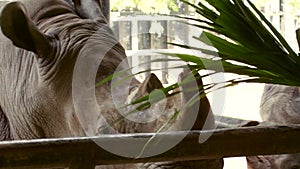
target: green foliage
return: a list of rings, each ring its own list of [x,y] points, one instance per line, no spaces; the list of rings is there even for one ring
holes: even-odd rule
[[[113,11],[114,10],[116,10],[120,11],[124,9],[133,9],[142,11],[143,13],[150,14],[158,13],[163,14],[170,14],[171,11],[177,12],[178,11],[178,7],[174,0],[146,0],[148,1],[142,0],[112,0],[111,2]]]
[[[299,16],[300,12],[299,10],[300,8],[300,1],[298,0],[289,0],[288,3],[289,7],[290,5],[291,11],[290,12],[294,15],[298,14]]]
[[[177,44],[172,44],[183,48],[197,50],[207,55],[213,56],[209,58],[201,58],[195,55],[174,53],[161,53],[173,57],[161,61],[173,61],[177,59],[189,63],[189,67],[193,72],[197,72],[201,70],[210,70],[210,73],[204,76],[208,76],[219,73],[224,72],[237,74],[242,76],[238,78],[232,79],[222,82],[207,84],[194,90],[204,89],[206,92],[246,82],[282,84],[283,85],[300,86],[300,56],[293,51],[284,38],[272,25],[256,7],[250,0],[215,0],[202,0],[196,5],[185,0],[181,0],[195,10],[202,18],[191,18],[176,16],[194,22],[185,22],[204,31],[199,37],[193,37],[198,41],[214,48],[215,50],[208,48],[204,48],[197,46],[192,46]],[[131,104],[139,104],[145,107],[150,107],[149,96],[144,96]],[[162,89],[163,93],[167,94],[182,84],[174,84],[169,87]],[[202,95],[196,98],[190,102],[201,99]],[[298,41],[300,41],[300,29],[298,32]],[[218,69],[220,64],[223,69]]]
[[[204,30],[200,37],[193,37],[197,40],[215,48],[217,52],[206,49],[202,49],[196,46],[187,46],[176,44],[175,45],[190,49],[191,48],[202,51],[204,53],[209,53],[213,55],[212,59],[199,58],[195,56],[180,54],[167,54],[191,62],[194,64],[193,68],[198,70],[207,69],[214,71],[218,74],[218,70],[214,70],[214,66],[206,67],[207,63],[212,64],[222,64],[225,72],[234,73],[240,75],[245,75],[245,77],[224,82],[223,87],[230,86],[239,83],[246,82],[270,83],[296,86],[300,86],[300,58],[292,49],[281,35],[254,5],[250,0],[245,1],[239,0],[205,0],[205,4],[201,1],[196,5],[184,0],[180,0],[195,9],[197,13],[201,15],[203,19],[188,19],[198,22],[194,25]]]

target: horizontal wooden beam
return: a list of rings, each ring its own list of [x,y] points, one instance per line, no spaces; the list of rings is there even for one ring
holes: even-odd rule
[[[17,141],[5,142],[0,142],[0,168],[26,168],[67,167],[71,165],[75,166],[79,164],[89,166],[111,164],[134,163],[145,162],[168,161],[198,160],[203,159],[210,159],[224,157],[235,157],[240,156],[263,155],[295,153],[300,153],[300,126],[274,126],[272,127],[252,127],[229,129],[220,129],[213,131],[197,131],[191,132],[161,133],[155,136],[159,140],[164,140],[163,144],[167,143],[179,137],[183,137],[186,133],[188,135],[182,141],[170,150],[162,154],[153,157],[145,158],[127,158],[115,155],[106,151],[96,144],[95,141],[102,144],[119,143],[126,152],[126,147],[131,147],[139,144],[140,140],[153,138],[153,134],[112,135],[89,138],[46,139],[46,140]],[[204,134],[212,135],[205,143],[199,143],[199,136]]]

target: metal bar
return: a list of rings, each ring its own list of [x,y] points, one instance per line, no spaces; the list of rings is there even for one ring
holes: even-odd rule
[[[274,126],[272,127],[250,127],[230,129],[220,129],[213,131],[191,132],[187,135],[183,141],[167,152],[153,157],[145,158],[138,158],[132,159],[118,156],[108,152],[97,145],[94,141],[101,142],[102,144],[119,143],[125,151],[131,151],[130,149],[126,150],[127,147],[138,145],[140,140],[149,139],[154,135],[152,134],[114,135],[90,138],[51,139],[47,140],[18,141],[6,142],[0,143],[0,168],[36,168],[59,167],[68,167],[69,163],[76,167],[76,162],[81,163],[82,159],[89,159],[94,165],[101,165],[131,163],[166,161],[183,161],[190,160],[211,159],[225,157],[280,154],[296,153],[300,153],[300,126]],[[158,143],[163,144],[188,133],[183,132],[162,133],[155,136],[157,140],[164,139],[165,142]],[[198,141],[200,134],[211,134],[211,138],[201,145]]]

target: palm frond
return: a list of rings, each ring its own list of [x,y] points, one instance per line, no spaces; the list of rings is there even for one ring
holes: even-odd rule
[[[206,54],[212,55],[212,58],[198,58],[200,57],[184,54],[163,54],[179,58],[184,61],[191,62],[194,64],[194,68],[199,70],[206,69],[218,72],[220,70],[214,70],[214,64],[221,64],[225,72],[234,73],[240,75],[244,75],[248,77],[241,81],[238,79],[224,83],[224,87],[227,87],[230,83],[234,84],[244,82],[271,83],[296,86],[300,86],[300,56],[297,55],[282,36],[255,6],[250,0],[203,0],[207,3],[200,2],[196,5],[184,0],[180,0],[196,10],[195,11],[201,16],[201,19],[194,19],[186,18],[188,23],[193,20],[192,24],[203,31],[199,37],[193,37],[198,41],[210,46],[214,47],[217,51],[206,49],[196,46],[173,44],[177,46],[189,49],[198,50]],[[298,40],[300,35],[298,30]],[[220,59],[215,59],[216,56]]]
[[[294,52],[284,38],[272,25],[256,7],[250,0],[204,0],[195,5],[186,0],[179,0],[194,8],[201,18],[193,18],[177,16],[183,22],[204,31],[199,37],[194,37],[195,40],[214,48],[205,48],[202,46],[192,46],[172,43],[168,43],[182,48],[195,50],[199,51],[205,55],[209,55],[212,57],[200,57],[195,55],[178,53],[159,53],[173,58],[157,59],[149,62],[183,61],[189,63],[188,67],[195,72],[202,70],[210,70],[210,73],[201,77],[205,77],[224,72],[232,73],[243,76],[237,78],[215,83],[206,84],[190,90],[197,91],[205,91],[188,102],[191,103],[205,97],[205,93],[242,83],[269,83],[294,86],[300,86],[300,56]],[[129,105],[137,105],[136,110],[142,110],[149,107],[154,102],[158,102],[159,98],[150,103],[149,96],[145,96],[134,101]],[[168,94],[181,85],[176,83],[160,90],[168,97],[178,93]],[[108,77],[102,82],[99,85],[109,81],[115,76],[123,75],[132,70],[131,68]],[[300,41],[300,28],[297,32],[297,40]],[[145,70],[132,75],[131,77],[143,72],[152,70]],[[184,68],[185,66],[172,67],[175,68]],[[121,79],[120,84],[124,80],[130,77],[125,77],[125,79]],[[136,112],[130,111],[128,115]],[[181,83],[189,83],[188,80]]]

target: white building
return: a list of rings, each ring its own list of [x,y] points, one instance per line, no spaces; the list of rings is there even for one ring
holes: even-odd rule
[[[263,0],[266,2],[262,4],[262,0],[255,0],[254,2],[258,3],[258,5],[260,1],[260,7],[261,11],[265,14],[266,18],[270,21],[290,44],[293,48],[295,51],[299,51],[296,39],[295,30],[297,30],[300,26],[300,1],[298,0]]]

